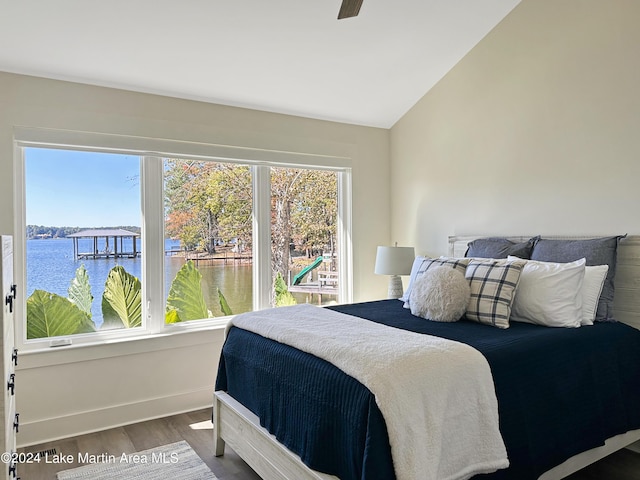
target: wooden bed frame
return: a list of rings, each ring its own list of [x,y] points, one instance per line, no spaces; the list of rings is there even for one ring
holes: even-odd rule
[[[337,477],[312,470],[303,463],[300,458],[278,442],[276,438],[260,425],[258,417],[241,404],[224,392],[218,391],[214,393],[214,449],[216,457],[223,455],[226,443],[253,469],[263,478],[269,480],[338,480]],[[616,319],[640,330],[640,236],[628,236],[619,242],[615,282],[614,314]],[[626,447],[640,439],[640,430],[635,430],[608,439],[603,446],[578,454],[543,474],[538,480],[559,480],[622,448]],[[449,236],[449,256],[463,257],[466,250],[468,242],[481,236]],[[550,239],[577,239],[596,238],[596,235],[567,237],[553,236],[543,236]],[[514,241],[526,241],[534,235],[507,237]]]

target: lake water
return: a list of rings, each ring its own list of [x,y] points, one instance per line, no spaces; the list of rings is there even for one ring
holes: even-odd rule
[[[92,308],[93,318],[97,325],[102,324],[101,300],[108,272],[116,265],[121,265],[129,273],[141,279],[142,258],[94,259],[74,260],[72,239],[47,239],[27,240],[27,296],[31,295],[36,288],[67,297],[68,289],[77,269],[83,264],[86,268],[91,286],[91,292],[94,298]],[[196,266],[202,275],[202,284],[206,304],[215,316],[221,316],[216,288],[221,290],[235,314],[252,310],[252,266],[248,264],[223,265],[201,262]],[[172,281],[185,261],[181,256],[165,256],[165,299],[168,294]],[[79,239],[79,252],[93,251],[92,240]],[[298,303],[317,302],[316,298],[300,294],[295,294]],[[169,240],[165,241],[165,250],[179,247],[179,242]],[[131,239],[124,239],[124,251],[132,251]],[[98,251],[105,249],[104,239],[100,239]]]

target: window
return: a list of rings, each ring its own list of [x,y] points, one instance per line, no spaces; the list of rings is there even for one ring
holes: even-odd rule
[[[24,154],[25,167],[26,231],[26,339],[55,337],[113,329],[141,327],[142,321],[140,279],[144,279],[141,264],[139,242],[141,220],[140,205],[140,158],[127,155],[34,148],[26,148]]]
[[[316,157],[310,165],[255,159],[262,154],[248,149],[245,158],[220,158],[213,146],[209,155],[191,156],[188,151],[159,156],[142,155],[139,148],[126,148],[132,141],[123,136],[123,147],[105,149],[101,135],[77,134],[76,143],[34,140],[40,133],[27,130],[23,139],[17,138],[19,219],[16,231],[24,233],[24,242],[17,245],[18,278],[28,296],[22,307],[26,324],[16,326],[23,348],[43,348],[60,344],[77,344],[226,323],[225,316],[262,308],[306,302],[321,304],[350,300],[349,168],[340,166],[329,156],[325,166]]]
[[[337,173],[330,171],[296,168],[271,168],[271,257],[273,278],[281,282],[282,289],[274,289],[274,304],[279,305],[314,302],[320,304],[334,303],[337,295],[337,271],[338,267],[337,234]],[[288,285],[287,292],[280,291]]]
[[[252,181],[250,167],[246,165],[208,161],[195,161],[175,159],[164,159],[165,234],[167,253],[165,261],[166,309],[166,323],[203,319],[209,317],[249,311],[253,309],[252,293],[253,287],[252,262]],[[188,295],[188,288],[202,291],[204,295],[193,302],[193,295]]]

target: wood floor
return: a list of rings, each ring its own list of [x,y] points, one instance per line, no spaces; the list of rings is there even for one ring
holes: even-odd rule
[[[70,454],[77,459],[79,453],[99,455],[105,453],[119,456],[123,453],[133,453],[182,440],[186,440],[220,480],[259,480],[259,476],[227,446],[223,457],[214,457],[213,452],[213,443],[210,408],[197,411],[117,428],[105,431],[23,448],[20,452],[40,452],[55,449],[57,454]],[[568,477],[568,480],[640,480],[640,453],[624,449]],[[78,464],[64,465],[35,463],[19,465],[18,475],[24,480],[56,480],[56,472],[79,466]]]
[[[239,457],[230,448],[226,447],[224,456],[216,458],[213,454],[213,432],[211,422],[211,408],[183,414],[116,428],[109,430],[23,448],[18,452],[40,452],[56,449],[57,454],[70,454],[77,459],[78,453],[99,455],[105,453],[119,456],[123,453],[133,453],[182,440],[187,441],[193,449],[209,467],[219,480],[260,480],[259,476]],[[42,463],[19,464],[18,475],[24,480],[55,480],[58,471],[74,468],[81,465],[76,463],[69,465],[46,464]]]

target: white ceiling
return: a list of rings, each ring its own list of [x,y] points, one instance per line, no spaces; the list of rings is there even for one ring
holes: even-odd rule
[[[80,82],[356,124],[389,128],[409,109],[503,18],[518,4],[519,0],[365,0],[357,18],[337,20],[340,0],[0,0],[0,70]]]

